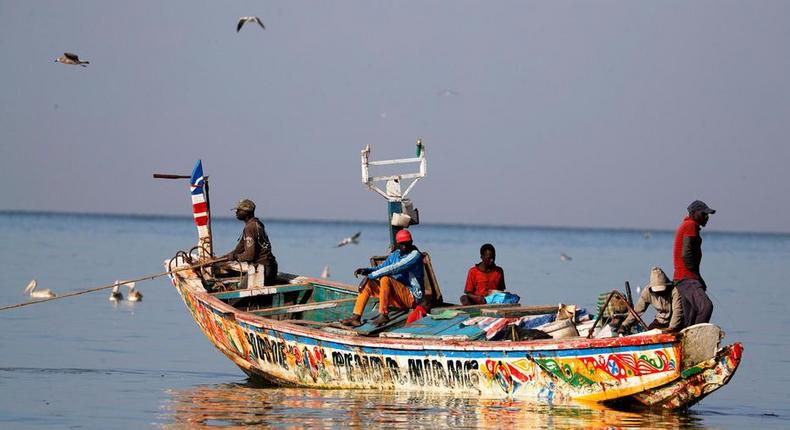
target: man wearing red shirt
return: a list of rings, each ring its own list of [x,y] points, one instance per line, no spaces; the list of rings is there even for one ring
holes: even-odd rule
[[[464,292],[460,299],[462,305],[482,304],[486,303],[485,297],[493,290],[505,290],[504,274],[503,269],[495,264],[495,249],[492,244],[486,243],[480,249],[481,262],[473,266],[469,270]]]
[[[700,200],[696,200],[687,207],[689,215],[682,221],[676,232],[673,251],[674,265],[674,272],[673,279],[681,295],[685,327],[700,323],[706,323],[710,321],[713,308],[712,302],[706,293],[707,286],[700,273],[700,266],[702,255],[700,229],[706,225],[710,215],[716,212]]]

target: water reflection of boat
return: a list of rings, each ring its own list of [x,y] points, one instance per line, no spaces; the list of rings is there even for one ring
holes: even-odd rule
[[[738,343],[720,349],[721,329],[711,324],[692,326],[679,333],[650,332],[626,337],[592,338],[580,337],[574,327],[575,336],[561,339],[520,340],[514,332],[512,337],[489,338],[489,332],[469,322],[480,315],[499,321],[557,311],[545,307],[486,305],[454,307],[442,306],[441,291],[427,255],[425,262],[426,295],[433,297],[439,311],[453,311],[440,317],[434,313],[405,326],[406,312],[392,312],[390,322],[379,327],[369,323],[355,329],[336,325],[334,321],[351,313],[358,287],[322,279],[279,273],[279,284],[239,289],[240,275],[247,269],[237,263],[230,271],[188,269],[189,265],[212,258],[206,189],[208,185],[199,162],[192,176],[192,194],[200,238],[195,254],[182,252],[166,263],[169,269],[180,268],[170,276],[196,323],[213,344],[248,375],[277,385],[316,388],[365,389],[449,393],[455,396],[537,402],[553,406],[578,401],[612,403],[630,407],[634,405],[672,409],[690,406],[727,383],[739,365],[742,348]],[[425,173],[425,147],[418,147],[418,158],[368,162],[369,148],[362,152],[363,182],[387,179],[386,191],[375,189],[388,199],[391,220],[398,220],[399,227],[390,226],[391,239],[397,229],[416,222],[417,214],[405,197],[414,182],[401,194],[400,178],[420,179]],[[367,171],[369,165],[389,165],[401,162],[419,162],[420,173],[370,178]],[[370,301],[365,314],[372,320],[377,303]],[[568,323],[574,325],[572,311]]]
[[[470,396],[457,396],[439,393],[350,390],[323,390],[292,388],[263,388],[249,384],[220,384],[170,390],[168,399],[162,409],[165,428],[255,427],[259,426],[269,428],[298,426],[308,428],[497,428],[601,429],[649,428],[654,429],[702,428],[691,416],[674,413],[621,411],[591,404],[551,406],[518,401],[483,399]]]

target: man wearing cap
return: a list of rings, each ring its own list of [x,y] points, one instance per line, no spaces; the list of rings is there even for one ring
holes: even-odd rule
[[[248,199],[242,199],[232,210],[236,210],[236,218],[245,223],[238,243],[232,251],[223,257],[252,265],[258,270],[264,269],[264,285],[275,285],[278,271],[277,262],[272,252],[271,245],[263,224],[258,218],[254,216],[255,203]],[[242,282],[241,288],[246,288],[246,277]]]
[[[635,312],[641,316],[647,309],[650,304],[655,308],[656,314],[654,321],[648,326],[648,330],[657,329],[676,331],[682,328],[683,320],[683,312],[681,295],[668,278],[664,271],[658,267],[652,267],[649,284],[643,290],[634,308]],[[629,332],[630,328],[636,320],[634,314],[629,314],[618,330],[617,334],[624,334]]]
[[[424,296],[424,279],[423,254],[413,245],[412,236],[408,230],[402,229],[395,234],[397,249],[389,255],[387,259],[379,265],[374,267],[356,269],[354,276],[367,275],[367,280],[362,284],[360,293],[356,301],[352,316],[340,321],[344,326],[357,327],[362,326],[361,316],[368,301],[371,296],[379,298],[379,316],[370,322],[379,326],[389,321],[389,306],[393,305],[400,309],[412,309]]]
[[[688,207],[688,215],[681,223],[676,233],[673,250],[674,264],[674,272],[673,279],[677,288],[681,295],[684,314],[684,327],[700,323],[706,323],[710,321],[713,305],[706,292],[707,286],[700,273],[700,266],[702,255],[700,229],[706,225],[710,214],[717,212],[700,200],[695,200]]]

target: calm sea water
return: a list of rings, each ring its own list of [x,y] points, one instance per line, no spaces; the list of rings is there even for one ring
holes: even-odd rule
[[[702,268],[715,306],[713,320],[727,332],[725,342],[742,341],[745,347],[742,365],[730,383],[686,413],[638,414],[588,407],[539,407],[518,402],[494,402],[477,398],[361,391],[290,389],[251,386],[242,372],[217,351],[200,332],[166,278],[137,283],[144,296],[143,302],[111,304],[106,291],[0,312],[0,428],[165,428],[254,426],[265,427],[417,427],[624,428],[790,428],[790,372],[788,293],[790,289],[790,235],[708,233],[704,235]],[[417,246],[431,253],[444,296],[454,300],[461,293],[467,269],[478,260],[479,245],[489,241],[497,247],[497,262],[504,268],[508,288],[530,304],[574,303],[591,308],[599,293],[621,287],[626,279],[635,287],[646,283],[651,265],[658,265],[671,273],[672,232],[599,230],[423,225],[413,228]],[[37,278],[40,287],[63,293],[163,271],[162,260],[194,245],[197,234],[190,218],[130,217],[82,215],[0,213],[0,306],[26,301],[22,291],[30,279]],[[382,224],[272,220],[265,223],[282,271],[316,275],[328,264],[332,279],[354,283],[352,270],[367,263],[369,256],[386,253],[386,226]],[[237,220],[226,219],[213,221],[217,253],[224,253],[234,245],[242,224]],[[335,242],[361,230],[361,244],[334,249]],[[571,261],[560,261],[561,252],[573,257]]]

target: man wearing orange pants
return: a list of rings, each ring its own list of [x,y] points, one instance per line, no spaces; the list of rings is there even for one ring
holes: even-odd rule
[[[368,301],[371,296],[379,298],[379,305],[380,315],[370,322],[376,325],[382,325],[389,321],[388,315],[390,305],[400,309],[411,309],[424,295],[424,274],[422,253],[413,244],[412,237],[409,231],[404,229],[397,232],[396,241],[398,248],[386,260],[376,267],[368,268],[359,268],[354,272],[355,276],[366,275],[368,279],[364,284],[355,304],[352,316],[341,321],[344,326],[358,327],[362,325],[361,316]]]

